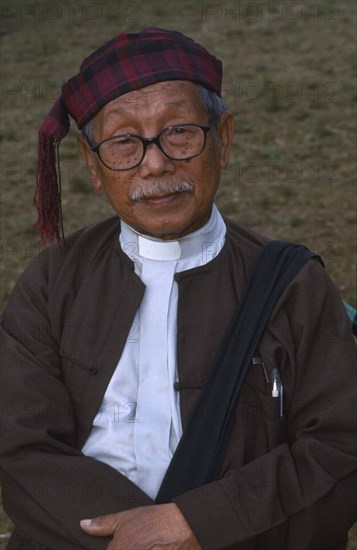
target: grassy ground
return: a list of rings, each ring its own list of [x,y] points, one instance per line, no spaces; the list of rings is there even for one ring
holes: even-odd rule
[[[236,118],[236,135],[230,167],[222,176],[222,184],[217,197],[218,204],[224,213],[270,236],[302,242],[321,254],[328,270],[346,300],[356,306],[356,239],[355,226],[356,196],[354,184],[356,170],[355,139],[356,92],[354,79],[356,62],[356,4],[354,0],[285,2],[251,1],[204,2],[196,0],[152,0],[123,2],[114,0],[38,1],[2,2],[2,107],[1,117],[2,143],[1,178],[2,183],[1,224],[1,305],[5,302],[16,279],[39,249],[37,233],[30,227],[36,217],[32,206],[37,134],[37,129],[59,91],[63,81],[76,72],[80,61],[95,48],[121,30],[135,30],[151,25],[177,29],[191,36],[213,51],[224,63],[224,97]],[[93,192],[75,147],[75,129],[61,146],[65,224],[67,233],[111,213],[104,199]],[[1,515],[2,534],[10,529],[6,517]],[[356,537],[349,547],[357,548]]]

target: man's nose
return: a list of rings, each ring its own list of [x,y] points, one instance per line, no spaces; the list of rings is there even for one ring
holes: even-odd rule
[[[139,170],[141,177],[146,177],[150,175],[159,175],[167,172],[174,173],[176,168],[173,161],[166,156],[155,143],[151,143],[147,146],[143,160],[139,166]]]

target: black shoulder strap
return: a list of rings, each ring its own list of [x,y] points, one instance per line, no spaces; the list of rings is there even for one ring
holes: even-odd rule
[[[156,499],[156,503],[164,503],[189,490],[218,479],[230,433],[237,403],[246,374],[265,327],[281,294],[301,268],[309,259],[317,256],[303,246],[282,241],[270,241],[262,250],[253,266],[252,273],[237,309],[228,332],[222,343],[212,368],[209,373],[195,408],[172,459],[165,476]]]

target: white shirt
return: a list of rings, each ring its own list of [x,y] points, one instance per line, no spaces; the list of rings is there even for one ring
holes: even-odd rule
[[[214,204],[210,219],[207,224],[198,230],[176,241],[164,241],[140,234],[121,221],[120,245],[125,253],[135,262],[135,271],[146,286],[144,297],[135,317],[122,354],[108,386],[100,408],[94,420],[91,432],[83,447],[82,452],[112,466],[128,478],[154,499],[182,434],[178,392],[173,387],[177,380],[176,353],[178,286],[174,278],[175,273],[183,271],[206,264],[218,254],[224,244],[226,229],[223,219]]]

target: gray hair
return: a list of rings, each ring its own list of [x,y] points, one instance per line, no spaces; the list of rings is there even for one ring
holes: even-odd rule
[[[229,109],[221,97],[211,90],[206,88],[198,83],[197,85],[198,91],[199,91],[204,108],[208,116],[209,122],[213,124],[218,127],[220,116]]]
[[[221,97],[211,90],[206,88],[200,84],[196,84],[198,90],[201,98],[204,109],[208,116],[209,123],[214,125],[217,129],[219,125],[219,120],[221,115],[228,110],[227,106]],[[81,130],[82,134],[87,140],[90,144],[93,144],[93,119],[92,119],[84,125]]]
[[[86,123],[82,128],[81,131],[84,138],[92,145],[93,145],[93,119],[92,119]]]

